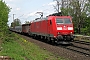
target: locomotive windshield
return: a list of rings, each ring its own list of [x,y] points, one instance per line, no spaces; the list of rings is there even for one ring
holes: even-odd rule
[[[57,18],[56,21],[57,24],[70,24],[71,22],[69,18]]]

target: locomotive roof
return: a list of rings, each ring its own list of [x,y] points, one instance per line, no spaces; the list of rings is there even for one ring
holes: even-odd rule
[[[57,13],[51,14],[47,16],[44,18],[37,18],[34,20],[32,21],[35,22],[44,20],[48,20],[48,18],[53,17],[71,17],[69,16],[63,16],[61,12]]]
[[[60,12],[56,13],[55,13],[48,15],[51,16],[62,16],[62,13]]]
[[[60,17],[63,18],[67,17],[70,18],[70,16],[48,16],[44,18],[37,18],[34,20],[32,21],[35,22],[36,22],[44,20],[48,20],[48,18],[56,18]]]
[[[30,25],[30,23],[28,24],[23,24],[23,26],[28,25]]]
[[[37,18],[32,22],[35,22],[43,20],[48,20],[48,17],[44,18]]]

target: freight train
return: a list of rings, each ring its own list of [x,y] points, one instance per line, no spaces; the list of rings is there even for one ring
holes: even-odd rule
[[[49,42],[53,42],[59,44],[66,44],[72,41],[73,41],[74,37],[73,38],[74,30],[74,26],[73,25],[71,16],[63,16],[56,13],[54,14],[52,14],[48,16],[45,18],[38,18],[34,20],[34,21],[29,24],[24,24],[20,26],[15,26],[15,28],[10,28],[10,30],[21,33],[26,34],[28,34],[33,37],[37,38],[41,38],[42,39],[43,38]]]

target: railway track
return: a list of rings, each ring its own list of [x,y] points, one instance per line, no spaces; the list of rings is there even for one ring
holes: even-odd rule
[[[63,48],[70,50],[77,53],[82,54],[88,57],[90,57],[90,51],[87,50],[89,49],[84,49],[80,47],[74,46],[70,46],[66,47],[64,46]],[[61,46],[60,45],[60,47],[61,47]]]
[[[77,50],[75,51],[74,49],[69,49],[70,48],[70,46],[62,46],[62,45],[58,45],[59,46],[55,45],[54,46],[52,44],[44,43],[42,42],[42,40],[38,41],[37,39],[33,39],[27,36],[21,35],[21,37],[22,37],[28,40],[28,41],[30,41],[30,42],[34,43],[42,48],[44,48],[45,50],[49,51],[59,56],[63,56],[68,58],[72,60],[89,60],[90,59],[90,54],[89,54],[90,52],[89,53],[88,52],[85,52],[83,53],[82,51],[81,52],[77,52]],[[72,47],[80,43],[78,43],[72,46]],[[87,49],[86,50],[90,50],[86,47]],[[81,47],[83,49],[84,47]],[[79,48],[79,46],[78,47]],[[41,41],[41,42],[40,42]],[[83,44],[82,44],[83,45]],[[60,46],[60,47],[59,47]],[[87,53],[88,53],[88,54]]]
[[[87,42],[78,40],[74,40],[73,42],[82,44],[89,45],[90,45],[90,42]]]
[[[70,50],[77,53],[82,54],[88,57],[90,57],[90,44],[78,42],[77,44],[77,42],[73,42],[71,45],[67,46],[59,46],[64,48]]]

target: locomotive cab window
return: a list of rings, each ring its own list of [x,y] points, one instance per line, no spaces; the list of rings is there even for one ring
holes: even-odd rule
[[[57,18],[56,21],[57,24],[63,24],[63,19],[59,18]]]
[[[70,19],[69,18],[65,18],[64,21],[64,23],[68,23],[67,24],[71,23]]]
[[[52,21],[50,19],[50,24],[52,24]]]
[[[57,24],[70,24],[71,22],[69,18],[57,18],[56,21]]]

